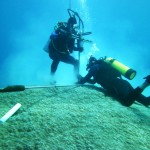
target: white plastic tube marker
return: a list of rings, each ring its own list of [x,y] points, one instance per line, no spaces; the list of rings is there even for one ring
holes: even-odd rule
[[[0,123],[5,123],[3,122],[7,121],[7,119],[9,119],[21,106],[20,102],[19,104],[18,102],[14,107],[9,110],[0,120]]]

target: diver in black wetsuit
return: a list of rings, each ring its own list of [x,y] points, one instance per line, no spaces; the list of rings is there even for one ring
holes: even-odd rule
[[[150,97],[146,97],[140,93],[148,86],[150,85],[150,75],[149,75],[143,79],[146,79],[144,83],[140,86],[134,89],[129,82],[123,79],[122,78],[120,73],[110,65],[105,62],[104,59],[106,58],[97,60],[96,58],[92,57],[90,57],[89,62],[87,66],[88,73],[85,77],[81,77],[80,82],[79,80],[78,84],[83,84],[87,82],[93,84],[97,83],[99,84],[105,89],[114,95],[122,105],[129,107],[130,106],[134,103],[135,100],[146,106],[149,106],[150,104]],[[94,77],[93,78],[93,79],[90,78]]]
[[[49,57],[53,60],[51,66],[51,76],[53,77],[57,69],[59,62],[62,62],[73,65],[74,67],[76,77],[78,78],[79,72],[79,61],[70,55],[73,51],[77,51],[81,52],[83,51],[83,47],[80,44],[78,39],[77,41],[78,43],[76,47],[75,44],[75,40],[74,36],[77,35],[77,32],[75,26],[77,23],[75,16],[71,16],[66,24],[66,22],[59,22],[56,29],[55,28],[55,32],[51,34],[50,38],[51,40],[49,46]],[[73,36],[71,35],[75,35]]]
[[[92,43],[92,41],[84,38],[83,37],[92,33],[90,32],[84,32],[84,24],[78,13],[72,10],[73,9],[68,9],[68,13],[70,17],[69,16],[68,22],[58,22],[58,23],[54,28],[54,32],[51,34],[49,39],[43,49],[45,52],[49,53],[49,57],[52,59],[51,70],[50,68],[51,78],[51,84],[55,84],[56,82],[54,78],[55,73],[60,62],[62,62],[73,65],[74,67],[75,75],[77,79],[77,81],[80,76],[79,74],[80,58],[80,53],[84,50],[83,45],[84,42]],[[74,58],[74,57],[70,55],[73,51],[78,51],[78,60]]]

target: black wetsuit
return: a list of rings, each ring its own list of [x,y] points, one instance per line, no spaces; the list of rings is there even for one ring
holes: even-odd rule
[[[87,75],[78,82],[81,84],[83,84],[87,82],[93,84],[97,83],[99,84],[105,89],[112,93],[124,106],[129,106],[133,104],[135,100],[136,100],[146,106],[150,105],[150,100],[147,100],[146,97],[141,94],[142,90],[139,88],[134,89],[129,82],[121,78],[121,74],[116,70],[102,60],[99,61],[99,62],[91,66]],[[90,78],[94,77],[93,78],[93,79]]]
[[[57,30],[54,39],[51,35],[51,41],[49,45],[49,56],[53,61],[51,67],[51,74],[54,74],[56,72],[58,65],[60,61],[65,63],[73,65],[75,70],[75,73],[78,74],[78,64],[79,66],[78,60],[77,60],[69,54],[72,53],[74,49],[75,51],[75,47],[74,44],[75,46],[74,42],[75,44],[75,39],[71,38],[68,34],[64,33],[61,33],[58,31]],[[66,29],[68,28],[64,29],[64,30],[68,30]]]

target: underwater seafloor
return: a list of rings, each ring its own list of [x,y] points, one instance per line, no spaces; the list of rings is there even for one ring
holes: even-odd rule
[[[0,118],[11,108],[17,103],[21,103],[22,107],[4,123],[0,125],[0,150],[64,150],[150,150],[150,108],[147,108],[137,103],[128,108],[123,106],[118,102],[106,94],[102,89],[90,86],[68,86],[64,87],[58,86],[53,87],[26,89],[25,91],[0,93]]]

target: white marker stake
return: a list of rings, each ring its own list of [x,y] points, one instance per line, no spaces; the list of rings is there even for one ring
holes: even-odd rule
[[[22,106],[20,105],[22,104],[18,103],[11,109],[0,119],[0,123],[5,123],[3,122],[7,121],[7,119],[8,119]]]

